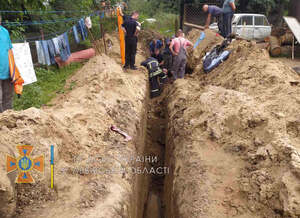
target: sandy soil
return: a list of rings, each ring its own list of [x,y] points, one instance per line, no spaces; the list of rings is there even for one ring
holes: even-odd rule
[[[143,138],[144,131],[143,124],[145,113],[145,104],[147,85],[146,75],[144,70],[124,72],[119,64],[113,59],[103,54],[92,59],[68,81],[67,88],[71,83],[76,85],[66,94],[54,99],[51,104],[56,106],[40,109],[33,108],[20,112],[8,111],[0,115],[1,128],[0,133],[0,169],[1,173],[0,184],[1,195],[0,200],[0,217],[10,217],[16,209],[17,217],[81,217],[135,217],[142,213],[143,203],[137,202],[137,196],[141,196],[148,190],[137,192],[138,182],[136,176],[129,170],[137,164],[134,158],[143,154],[144,145]],[[45,154],[45,175],[33,174],[37,184],[29,185],[18,185],[13,190],[14,176],[7,177],[5,171],[5,154],[9,153],[17,156],[15,148],[19,144],[28,144],[36,146],[32,155]],[[55,145],[55,190],[49,190],[50,177],[49,160],[50,148],[51,144]],[[110,125],[116,125],[134,138],[131,142],[125,142],[122,136],[110,131]],[[118,42],[109,50],[110,56],[119,51]],[[137,62],[142,62],[143,56],[137,55]],[[99,168],[96,173],[91,170]],[[117,42],[117,38],[113,37],[113,41]],[[123,172],[124,167],[128,172]]]
[[[299,190],[300,154],[300,83],[299,76],[291,68],[284,65],[279,61],[270,59],[266,51],[256,47],[255,43],[243,41],[236,41],[229,47],[233,52],[229,59],[212,72],[206,75],[201,69],[199,62],[192,75],[185,80],[179,80],[174,83],[174,87],[170,89],[168,105],[169,119],[168,126],[166,159],[173,171],[173,175],[167,178],[165,188],[168,217],[241,217],[245,218],[256,217],[300,217],[300,194]],[[200,33],[194,33],[189,37],[194,43]],[[203,53],[208,44],[204,43],[197,53]],[[212,44],[215,42],[206,42]]]
[[[300,218],[300,82],[298,74],[279,60],[270,59],[267,51],[252,42],[236,40],[228,47],[233,52],[228,60],[207,75],[202,72],[202,56],[223,39],[206,30],[206,37],[195,50],[188,50],[188,65],[193,74],[168,86],[161,97],[150,101],[148,97],[148,82],[145,70],[124,72],[120,65],[118,41],[116,37],[108,37],[113,45],[108,51],[108,56],[104,55],[93,58],[67,82],[69,92],[54,99],[51,107],[40,109],[33,108],[20,112],[8,111],[0,115],[0,171],[1,175],[0,180],[0,217],[11,217],[16,211],[16,217],[79,217],[116,218],[121,217],[144,218],[221,218],[225,217],[252,218]],[[30,144],[36,146],[33,155],[45,154],[46,166],[44,176],[34,172],[35,184],[14,185],[15,174],[5,175],[5,154],[17,155],[14,147],[19,144]],[[90,167],[97,167],[103,170],[131,169],[138,166],[158,167],[167,165],[171,172],[164,177],[144,175],[136,175],[130,171],[94,174]],[[55,144],[55,190],[49,189],[49,148],[51,144]],[[124,142],[123,138],[109,129],[112,124],[116,125],[133,137],[132,142]],[[139,162],[135,158],[140,158],[146,155],[158,156],[160,160],[152,165]],[[200,35],[200,31],[193,31],[188,36],[194,43]],[[137,63],[141,62],[146,49],[139,48]],[[145,33],[147,43],[152,33]]]

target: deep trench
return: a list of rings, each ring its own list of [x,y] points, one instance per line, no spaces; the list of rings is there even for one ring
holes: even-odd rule
[[[164,173],[150,173],[147,197],[146,202],[144,205],[143,216],[142,218],[165,218],[165,209],[166,207],[164,201],[164,180],[167,173],[169,173],[168,168],[165,163],[165,151],[166,139],[167,117],[167,106],[165,94],[164,93],[159,97],[155,98],[148,101],[147,110],[146,133],[145,142],[145,156],[152,157],[155,161],[152,162],[150,161],[146,163],[146,167],[156,169],[164,169]]]

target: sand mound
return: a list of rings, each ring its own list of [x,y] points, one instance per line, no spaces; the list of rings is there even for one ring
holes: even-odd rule
[[[270,59],[266,51],[258,48],[253,42],[236,40],[229,47],[233,52],[228,60],[208,74],[203,74],[201,68],[194,67],[194,73],[190,79],[175,81],[175,87],[170,90],[169,99],[168,150],[173,152],[175,158],[169,158],[169,163],[174,170],[173,178],[169,177],[167,181],[174,179],[166,189],[170,200],[176,203],[168,208],[169,214],[175,217],[220,217],[220,215],[231,217],[291,217],[295,218],[300,216],[300,195],[299,190],[300,152],[300,81],[297,73],[280,62]]]
[[[33,108],[20,112],[8,111],[0,115],[1,128],[0,133],[0,167],[1,172],[0,185],[0,217],[13,215],[17,204],[17,217],[20,213],[25,217],[82,217],[116,217],[122,214],[126,216],[132,212],[134,207],[139,207],[137,202],[133,207],[128,203],[132,197],[135,181],[132,174],[122,173],[121,169],[132,166],[133,162],[125,162],[126,158],[135,157],[142,147],[138,141],[142,117],[144,110],[143,106],[146,93],[146,76],[142,72],[134,73],[129,77],[113,59],[103,55],[92,59],[78,72],[70,80],[73,90],[67,94],[56,99],[52,103],[55,107],[45,108],[41,110]],[[41,154],[45,155],[45,174],[33,173],[36,184],[26,184],[18,185],[13,189],[15,176],[6,177],[5,168],[5,153],[17,156],[15,146],[21,144],[34,145],[33,157]],[[55,189],[51,191],[50,187],[50,145],[55,145]],[[109,130],[112,124],[116,125],[134,138],[131,142],[125,143],[123,137]],[[109,173],[109,171],[120,169],[117,173]]]

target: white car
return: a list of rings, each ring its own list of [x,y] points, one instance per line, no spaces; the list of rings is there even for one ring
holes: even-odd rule
[[[234,16],[232,20],[232,33],[236,34],[242,38],[249,40],[253,40],[252,39],[260,41],[271,35],[271,26],[268,21],[265,15],[259,14],[234,14]]]
[[[234,16],[232,20],[232,32],[242,38],[249,40],[253,40],[261,41],[265,39],[267,37],[271,35],[271,26],[268,21],[265,15],[259,14],[234,14]],[[208,27],[213,30],[218,31],[218,28],[217,23],[213,23]]]

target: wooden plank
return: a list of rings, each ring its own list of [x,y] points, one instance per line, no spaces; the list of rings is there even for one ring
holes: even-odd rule
[[[206,29],[202,26],[198,25],[185,22],[184,21],[184,25],[187,26],[198,29],[202,30]]]

